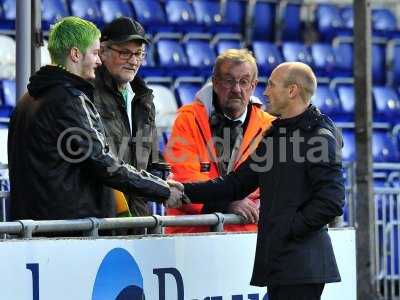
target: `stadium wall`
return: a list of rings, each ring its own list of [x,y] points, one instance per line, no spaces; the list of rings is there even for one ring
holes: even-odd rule
[[[241,300],[245,299],[258,300],[267,300],[266,289],[253,287],[248,284],[250,279],[253,263],[256,234],[207,234],[187,236],[159,236],[136,238],[67,239],[2,240],[0,250],[0,271],[3,275],[0,283],[1,299],[18,300],[71,300],[83,300],[138,299],[143,290],[146,300]],[[329,230],[343,282],[326,285],[322,300],[356,300],[356,288],[355,231],[351,228]]]

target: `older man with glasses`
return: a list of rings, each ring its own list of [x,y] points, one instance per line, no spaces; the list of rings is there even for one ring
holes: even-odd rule
[[[197,94],[194,102],[181,108],[174,124],[165,155],[166,160],[171,164],[175,180],[183,182],[204,181],[225,175],[238,168],[241,164],[256,147],[266,129],[270,127],[273,117],[262,110],[260,100],[252,95],[257,84],[258,71],[255,59],[247,49],[230,49],[217,56],[213,72],[212,82],[204,86]],[[258,220],[258,208],[259,196],[258,191],[242,200],[229,203],[187,204],[178,209],[168,209],[167,214],[172,215],[188,215],[217,212],[240,214],[247,222],[254,224],[224,226],[226,231],[256,231],[256,224]],[[167,233],[196,232],[208,231],[209,227],[176,227],[167,229]]]
[[[119,158],[140,170],[147,169],[151,160],[156,133],[155,122],[155,110],[152,90],[148,88],[143,80],[136,75],[146,55],[146,47],[149,43],[142,26],[135,20],[125,17],[120,17],[105,26],[101,34],[101,40],[100,56],[103,66],[97,70],[95,83],[95,104],[102,118],[106,131],[107,139],[110,145]],[[145,200],[132,194],[122,194],[114,191],[114,195],[117,199],[117,213],[124,216],[145,216],[150,214]],[[128,207],[120,204],[126,202]],[[137,233],[143,233],[139,229]],[[158,157],[158,152],[155,157]]]

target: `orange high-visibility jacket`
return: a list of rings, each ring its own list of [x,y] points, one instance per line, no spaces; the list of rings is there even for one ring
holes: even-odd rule
[[[220,176],[217,165],[215,148],[212,142],[212,134],[209,122],[209,112],[212,106],[212,85],[208,83],[196,96],[195,101],[191,104],[182,107],[178,112],[164,155],[165,159],[171,166],[174,180],[183,182],[206,181]],[[263,132],[270,127],[274,117],[261,110],[261,103],[258,98],[252,97],[251,102],[251,109],[247,112],[251,114],[249,120],[234,166],[235,170],[254,151],[261,140]],[[191,204],[184,205],[179,209],[167,209],[167,215],[190,215],[202,213],[203,204]],[[195,227],[170,227],[166,228],[166,233],[203,232],[209,231],[209,227],[203,226],[197,226]],[[225,231],[257,231],[257,224],[247,224],[245,225],[225,225]]]

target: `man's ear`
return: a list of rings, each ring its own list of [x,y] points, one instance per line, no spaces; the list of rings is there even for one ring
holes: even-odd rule
[[[254,91],[259,81],[257,80],[259,79],[254,79],[252,82],[252,86],[251,84],[253,91]]]
[[[72,47],[69,52],[70,57],[73,62],[75,63],[79,61],[81,54],[80,50],[76,47]]]
[[[107,48],[106,43],[107,42],[101,42],[100,45],[99,55],[101,59],[103,59],[106,53]]]
[[[290,84],[288,88],[289,98],[295,98],[298,94],[299,96],[300,91],[299,86],[296,84]]]
[[[216,78],[214,74],[211,78],[211,81],[214,87],[216,84]]]

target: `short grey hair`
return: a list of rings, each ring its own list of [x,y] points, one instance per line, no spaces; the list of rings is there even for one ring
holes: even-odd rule
[[[238,64],[245,63],[249,63],[252,67],[254,72],[254,76],[253,80],[258,78],[258,70],[255,58],[252,52],[247,49],[228,49],[220,54],[216,59],[213,70],[213,74],[214,76],[218,76],[220,71],[220,68],[223,63],[227,61],[231,61],[236,63]]]

